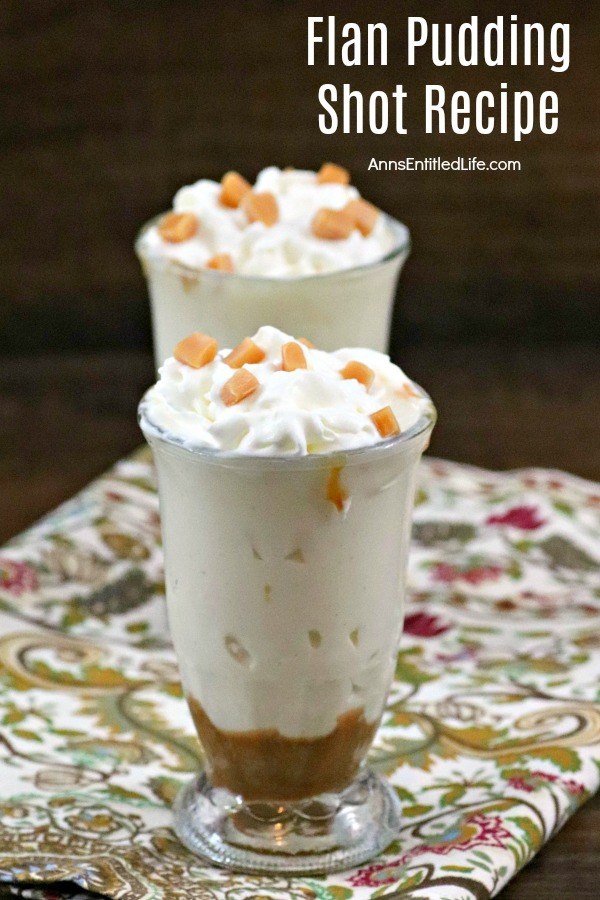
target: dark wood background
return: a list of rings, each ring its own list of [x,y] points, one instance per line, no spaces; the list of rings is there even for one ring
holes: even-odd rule
[[[0,10],[0,540],[5,539],[68,496],[140,441],[134,414],[137,399],[153,377],[146,289],[131,247],[137,230],[147,218],[168,207],[175,189],[202,176],[218,178],[231,167],[252,178],[267,163],[317,167],[328,158],[350,167],[356,183],[369,198],[409,224],[415,247],[401,282],[392,344],[393,356],[432,393],[441,413],[431,450],[436,454],[494,468],[543,464],[599,479],[600,338],[600,136],[598,131],[600,4],[593,3],[486,0],[392,0],[315,3],[298,0],[85,0],[2,0]],[[425,57],[413,70],[404,65],[406,15],[425,15],[432,21],[459,23],[476,13],[482,22],[516,12],[522,21],[571,23],[571,67],[561,75],[542,69],[435,68]],[[556,136],[528,136],[519,145],[506,135],[428,136],[423,132],[423,84],[442,83],[448,91],[494,89],[505,79],[512,89],[557,90],[560,100],[560,127]],[[576,817],[505,894],[513,900],[598,897],[600,805],[597,801]],[[366,92],[403,83],[408,93],[408,136],[320,135],[317,125],[319,84],[348,82]],[[391,34],[389,68],[306,66],[306,16],[336,14],[340,21],[385,21]],[[521,173],[368,173],[369,159],[459,155],[521,160]]]
[[[231,166],[251,177],[265,164],[316,166],[329,157],[348,165],[362,192],[411,226],[415,248],[404,277],[393,345],[485,339],[524,344],[589,339],[599,334],[599,258],[600,140],[598,128],[600,6],[596,3],[465,0],[391,0],[320,3],[271,0],[224,2],[189,0],[29,0],[4,0],[0,7],[2,103],[0,161],[0,349],[6,351],[149,346],[149,321],[143,282],[131,249],[136,231],[147,218],[167,207],[176,188],[201,176],[218,177]],[[571,22],[571,66],[564,74],[552,73],[548,68],[435,68],[423,53],[417,66],[406,67],[406,15],[421,14],[435,21],[459,23],[478,13],[481,23],[517,11],[522,21]],[[495,90],[504,79],[514,89],[557,90],[560,101],[560,126],[556,136],[533,135],[516,144],[509,135],[425,135],[423,109],[424,83],[441,83],[448,89]],[[317,125],[319,84],[348,82],[366,92],[405,84],[409,135],[321,135]],[[339,21],[385,21],[390,35],[389,67],[306,66],[306,16],[336,14]],[[367,173],[369,159],[439,155],[521,160],[521,173]]]

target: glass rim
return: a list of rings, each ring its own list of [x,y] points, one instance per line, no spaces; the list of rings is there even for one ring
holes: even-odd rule
[[[406,225],[390,215],[382,211],[380,212],[397,240],[396,245],[383,256],[373,261],[322,273],[286,276],[274,276],[254,275],[190,266],[166,256],[153,256],[143,252],[142,245],[143,238],[147,231],[161,220],[168,212],[163,212],[153,217],[142,226],[137,235],[134,245],[135,251],[140,261],[147,265],[156,264],[163,268],[171,268],[175,273],[189,278],[199,276],[217,281],[225,279],[236,279],[243,282],[259,284],[279,284],[308,282],[314,279],[323,280],[344,277],[357,277],[366,272],[378,269],[393,261],[409,254],[412,246],[410,231]]]
[[[147,414],[148,395],[152,388],[145,393],[138,407],[138,423],[147,441],[151,446],[153,440],[178,452],[201,459],[208,463],[230,467],[265,469],[276,468],[292,470],[296,468],[325,467],[336,465],[350,465],[401,452],[414,445],[418,438],[431,432],[437,419],[437,411],[428,394],[417,385],[423,397],[429,401],[429,406],[410,427],[398,435],[374,444],[347,449],[333,450],[325,453],[264,455],[246,453],[209,447],[198,444],[187,444],[185,440],[155,424]]]

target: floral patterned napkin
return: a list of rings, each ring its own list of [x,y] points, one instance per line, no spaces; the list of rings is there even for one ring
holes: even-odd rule
[[[393,782],[403,806],[403,826],[385,854],[356,870],[324,878],[254,878],[211,868],[185,850],[171,831],[170,805],[178,788],[200,764],[199,750],[179,685],[174,656],[167,638],[157,502],[150,459],[143,451],[124,462],[0,551],[0,879],[12,886],[29,884],[26,895],[41,896],[34,886],[60,882],[126,900],[246,900],[357,900],[385,896],[433,900],[481,900],[495,895],[598,787],[600,774],[600,487],[561,473],[533,470],[500,474],[429,460],[422,465],[409,577],[410,599],[394,685],[370,761]]]

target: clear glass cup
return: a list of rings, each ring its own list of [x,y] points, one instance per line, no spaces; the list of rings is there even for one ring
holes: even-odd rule
[[[394,789],[365,765],[365,758],[379,724],[393,675],[403,620],[404,586],[417,467],[435,421],[434,407],[402,435],[361,450],[299,457],[260,457],[189,447],[152,425],[142,400],[139,423],[153,451],[158,475],[169,621],[184,689],[205,756],[205,769],[181,790],[174,809],[176,831],[185,846],[222,866],[254,873],[314,873],[341,870],[369,859],[393,841],[399,825],[399,808]]]
[[[332,350],[348,346],[366,346],[383,352],[387,352],[393,305],[398,278],[410,251],[410,237],[406,226],[386,215],[388,226],[396,238],[396,245],[384,258],[373,263],[324,274],[288,278],[256,277],[205,269],[190,268],[166,258],[149,256],[145,252],[142,238],[146,230],[160,220],[160,215],[145,225],[136,243],[136,251],[147,280],[151,305],[156,369],[171,355],[177,342],[194,331],[202,331],[216,338],[220,346],[232,347],[267,323],[289,334],[306,337],[322,350]]]

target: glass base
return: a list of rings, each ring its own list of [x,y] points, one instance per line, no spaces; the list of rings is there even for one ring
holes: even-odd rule
[[[400,806],[393,787],[366,768],[349,787],[340,794],[330,793],[302,801],[286,802],[255,801],[248,802],[224,789],[212,787],[204,773],[197,776],[180,791],[174,805],[174,824],[177,835],[186,847],[217,865],[247,873],[319,874],[344,870],[365,862],[386,848],[397,836],[400,820]]]

